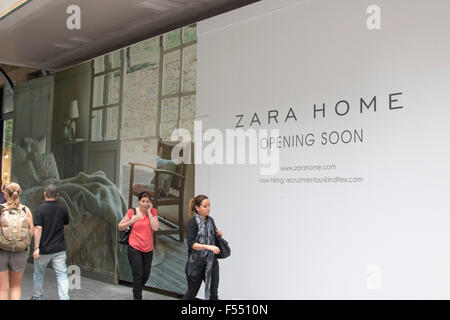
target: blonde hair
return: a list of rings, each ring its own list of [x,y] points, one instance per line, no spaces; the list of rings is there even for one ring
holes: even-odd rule
[[[194,215],[197,211],[195,208],[195,206],[200,207],[202,202],[206,199],[208,199],[209,198],[205,195],[197,195],[196,197],[192,198],[189,202],[188,208],[189,212],[190,215]]]
[[[9,197],[9,199],[6,204],[8,208],[19,208],[20,202],[19,197],[21,190],[21,188],[19,184],[13,182],[11,183],[5,184],[4,188],[4,192],[8,193]],[[5,208],[1,211],[7,210],[7,208]]]

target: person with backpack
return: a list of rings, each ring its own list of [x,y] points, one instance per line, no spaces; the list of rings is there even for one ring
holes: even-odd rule
[[[36,224],[35,228],[34,249],[33,255],[34,261],[33,292],[31,300],[41,300],[43,296],[43,286],[46,267],[51,262],[56,275],[58,286],[58,296],[60,300],[69,300],[69,282],[67,273],[65,240],[64,237],[64,232],[68,227],[70,220],[69,213],[66,207],[56,201],[58,195],[57,188],[54,184],[50,184],[45,188],[44,195],[45,202],[38,206],[35,210],[35,218]]]
[[[142,300],[142,290],[150,275],[151,267],[153,256],[153,232],[158,230],[159,224],[156,208],[153,208],[150,194],[144,191],[138,195],[139,205],[137,208],[130,208],[118,225],[118,230],[122,231],[132,226],[129,236],[128,257],[133,276],[133,300]]]
[[[9,183],[4,185],[4,194],[6,203],[0,205],[1,210],[0,223],[0,300],[20,300],[21,296],[21,284],[28,257],[28,250],[34,231],[33,217],[29,208],[21,204],[19,198],[21,191],[19,184],[15,183]]]

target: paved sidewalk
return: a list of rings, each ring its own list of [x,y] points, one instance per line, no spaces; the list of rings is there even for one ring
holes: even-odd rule
[[[132,287],[107,283],[87,278],[81,274],[81,289],[70,289],[69,293],[71,300],[132,300]],[[57,289],[57,284],[55,272],[47,267],[44,285],[44,299],[49,300],[58,300]],[[28,300],[32,297],[33,283],[33,276],[34,268],[32,263],[28,263],[24,275],[22,283],[22,300]],[[175,298],[144,290],[143,293],[143,300],[178,300]]]

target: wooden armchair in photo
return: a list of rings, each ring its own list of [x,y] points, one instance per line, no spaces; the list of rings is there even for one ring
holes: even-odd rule
[[[129,162],[130,172],[129,199],[128,207],[132,208],[133,196],[138,196],[141,192],[146,191],[151,195],[153,205],[156,209],[162,206],[178,205],[178,221],[175,223],[163,217],[159,216],[159,221],[169,228],[160,228],[154,235],[165,235],[178,234],[180,243],[184,241],[184,223],[183,214],[184,194],[186,170],[186,164],[182,163],[178,165],[174,165],[169,159],[171,159],[171,151],[177,142],[164,142],[160,140],[157,147],[158,153],[158,164],[171,162],[173,170],[169,170],[160,168],[155,168],[147,164]],[[150,185],[134,184],[135,167],[142,167],[154,170],[154,177]],[[170,180],[170,187],[166,186],[168,190],[162,190],[161,183],[162,179]]]

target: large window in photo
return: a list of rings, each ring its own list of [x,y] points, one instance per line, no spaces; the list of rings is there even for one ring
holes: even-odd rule
[[[90,125],[90,142],[114,141],[119,139],[119,130],[120,104],[122,92],[121,88],[122,68],[122,50],[94,59],[92,63],[93,74],[92,99]]]
[[[110,181],[114,182],[118,187],[120,184],[120,139],[119,135],[121,119],[123,88],[123,50],[119,50],[107,55],[94,59],[91,63],[91,72],[92,76],[91,85],[91,100],[89,118],[88,168],[89,172],[103,171]]]
[[[173,130],[180,128],[188,129],[192,134],[195,112],[197,46],[196,23],[157,37],[152,38],[130,46],[125,51],[124,85],[120,132],[121,150],[122,180],[121,189],[126,199],[128,195],[129,179],[129,162],[156,165],[157,143],[159,139],[170,140]],[[136,177],[138,183],[149,184],[152,178],[153,171],[140,168],[143,172]]]
[[[196,72],[197,50],[196,25],[191,25],[184,28],[173,31],[163,35],[164,50],[163,53],[163,77],[160,107],[161,112],[159,132],[162,139],[170,139],[173,130],[180,128],[186,129],[192,133],[193,131],[193,123],[195,116]]]

